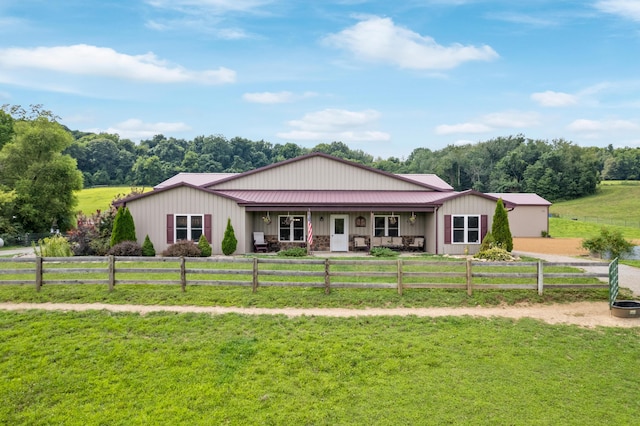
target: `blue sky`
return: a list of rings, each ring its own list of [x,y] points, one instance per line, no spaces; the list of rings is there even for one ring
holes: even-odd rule
[[[159,134],[181,138],[218,134],[279,143],[291,142],[307,147],[338,140],[376,156],[405,158],[416,148],[440,149],[450,144],[474,143],[500,136],[523,134],[530,138],[549,140],[563,138],[582,146],[640,147],[640,0],[503,0],[316,0],[3,0],[0,4],[0,104],[41,104],[61,117],[61,122],[74,130],[115,133],[135,141]]]

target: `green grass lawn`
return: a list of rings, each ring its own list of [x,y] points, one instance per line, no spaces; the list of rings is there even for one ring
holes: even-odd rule
[[[125,195],[131,193],[131,187],[96,187],[81,190],[77,193],[78,201],[78,206],[76,207],[76,211],[80,211],[89,216],[99,210],[104,211],[109,209],[111,203],[116,195],[121,194]],[[145,192],[153,189],[151,188],[144,188]]]
[[[529,319],[515,321],[506,319],[389,317],[341,318],[221,315],[155,313],[146,315],[100,312],[28,312],[0,312],[0,424],[21,425],[228,424],[319,425],[352,424],[396,425],[401,424],[564,424],[633,424],[637,419],[640,403],[637,397],[640,338],[638,329],[597,328],[592,330],[569,326],[549,325]]]

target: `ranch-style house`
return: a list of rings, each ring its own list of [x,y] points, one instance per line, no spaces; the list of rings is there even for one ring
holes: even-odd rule
[[[311,231],[312,243],[308,250],[315,252],[345,252],[383,246],[399,250],[413,250],[441,254],[476,253],[484,236],[491,228],[497,200],[501,197],[507,209],[511,231],[514,237],[538,237],[548,229],[549,202],[536,194],[482,193],[473,190],[457,191],[434,174],[393,174],[321,153],[312,153],[242,173],[181,173],[157,185],[152,191],[117,202],[116,206],[126,205],[134,217],[137,240],[142,241],[148,234],[157,251],[161,251],[176,241],[184,239],[197,241],[203,233],[212,246],[213,254],[222,254],[221,243],[229,218],[238,241],[236,255],[258,251],[274,251],[297,246],[306,247]]]

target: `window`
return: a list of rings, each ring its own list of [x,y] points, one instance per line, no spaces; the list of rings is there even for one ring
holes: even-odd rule
[[[399,216],[374,216],[374,235],[379,237],[386,236],[399,236]]]
[[[305,216],[279,216],[279,241],[286,242],[305,241]]]
[[[203,215],[175,215],[175,241],[182,240],[188,240],[197,241],[203,233]]]
[[[452,216],[452,243],[480,243],[480,216],[476,215],[465,215],[463,216]]]

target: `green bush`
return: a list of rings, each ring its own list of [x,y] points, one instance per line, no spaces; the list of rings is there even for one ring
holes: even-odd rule
[[[597,254],[601,257],[609,254],[612,259],[623,256],[632,252],[634,245],[629,241],[625,240],[621,232],[617,230],[613,231],[603,227],[599,236],[592,238],[583,240],[582,247],[591,252]]]
[[[37,247],[34,243],[33,247],[36,256],[47,257],[72,257],[73,253],[69,241],[61,235],[53,235],[55,236],[44,238],[43,240],[39,240]]]
[[[113,222],[113,229],[110,242],[112,247],[121,242],[126,241],[136,241],[135,226],[132,215],[127,207],[119,207]]]
[[[496,245],[497,246],[502,248],[509,252],[513,251],[513,241],[508,219],[508,215],[503,203],[502,199],[498,199],[493,219],[491,232]]]
[[[479,251],[481,252],[490,249],[490,248],[495,247],[495,241],[491,232],[487,232],[481,244]]]
[[[282,250],[278,252],[278,256],[289,257],[303,257],[307,255],[307,252],[305,248],[299,247],[293,247],[288,249]]]
[[[201,256],[203,257],[207,257],[211,256],[212,252],[212,249],[204,234],[202,234],[199,239],[198,242],[198,246],[201,252]]]
[[[142,246],[142,256],[149,257],[153,257],[157,254],[156,253],[155,249],[148,235],[146,235],[145,239]]]
[[[394,257],[398,256],[398,252],[386,247],[375,247],[370,250],[370,254],[373,256],[378,257]]]
[[[225,230],[224,235],[222,242],[222,253],[228,256],[234,253],[237,247],[237,239],[236,239],[233,227],[232,227],[230,218],[228,218],[227,226]]]
[[[495,246],[488,249],[478,252],[474,257],[478,259],[482,259],[492,261],[512,261],[516,259],[506,250],[499,247]]]
[[[142,256],[142,248],[137,242],[133,241],[124,241],[115,245],[108,250],[108,255],[119,256],[136,256],[134,257]]]
[[[171,245],[165,250],[162,252],[162,256],[167,257],[200,257],[201,253],[200,249],[193,241],[185,240],[181,240]]]

